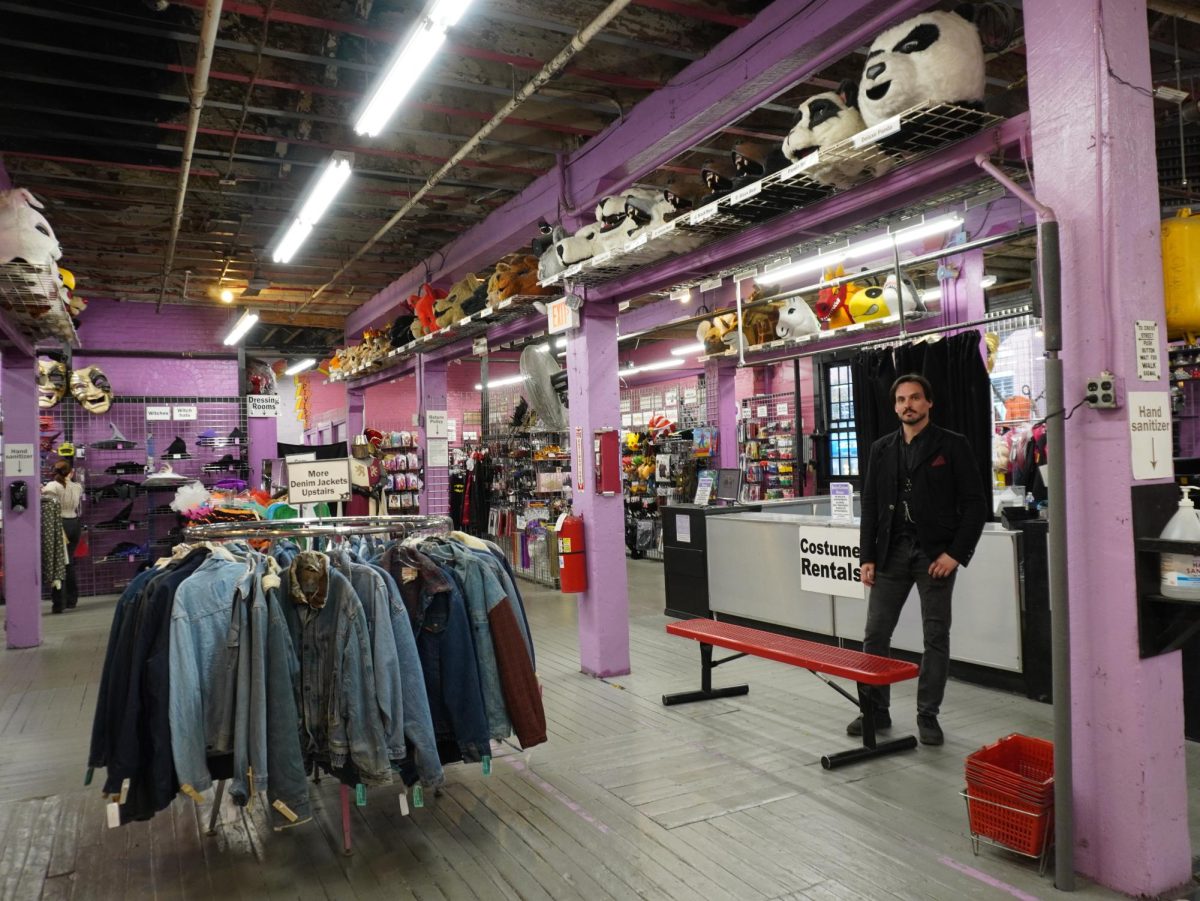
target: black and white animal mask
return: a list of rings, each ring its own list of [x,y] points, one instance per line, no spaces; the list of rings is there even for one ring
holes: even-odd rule
[[[869,49],[859,90],[859,106],[866,125],[872,126],[916,105],[931,101],[977,105],[984,99],[985,81],[983,50],[976,26],[959,12],[932,11],[915,16],[888,29],[877,36]]]
[[[798,107],[796,120],[783,144],[783,152],[788,159],[794,162],[798,161],[815,149],[819,150],[833,145],[854,135],[865,127],[862,117],[857,108],[857,86],[852,82],[842,82],[837,91],[821,93],[807,99]]]

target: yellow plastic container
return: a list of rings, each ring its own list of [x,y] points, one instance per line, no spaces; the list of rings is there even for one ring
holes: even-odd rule
[[[1190,207],[1179,210],[1174,218],[1163,220],[1161,227],[1164,282],[1164,298],[1168,337],[1172,340],[1187,338],[1192,335],[1200,335],[1200,216],[1193,216]]]

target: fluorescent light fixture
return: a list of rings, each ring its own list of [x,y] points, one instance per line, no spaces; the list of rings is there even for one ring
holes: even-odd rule
[[[291,366],[286,369],[284,374],[288,376],[294,376],[315,366],[317,361],[313,358],[308,358],[296,362]]]
[[[831,269],[851,258],[867,257],[938,234],[953,230],[962,224],[962,218],[955,213],[875,237],[847,247],[818,254],[788,266],[762,274],[761,279],[785,281],[796,276]]]
[[[523,383],[526,378],[522,375],[507,377],[488,381],[488,388],[490,389]],[[473,388],[478,391],[483,391],[483,385],[477,383]]]
[[[942,295],[941,286],[933,288],[927,289],[921,292],[921,300],[924,302],[940,299]],[[998,279],[995,275],[985,275],[980,282],[980,287],[986,290],[996,284]]]
[[[567,345],[567,338],[559,338],[554,343],[554,347],[558,349],[564,349]],[[551,345],[548,341],[547,343],[538,345],[538,350],[542,352],[550,352],[551,348]]]
[[[228,334],[224,339],[223,343],[228,346],[232,346],[238,344],[258,321],[259,317],[258,314],[250,310],[246,310],[242,315]]]
[[[670,349],[670,353],[675,356],[688,356],[693,354],[697,354],[703,351],[705,346],[703,343],[697,342]]]
[[[310,190],[299,212],[273,252],[273,260],[278,263],[289,262],[335,199],[352,174],[353,154],[336,151],[328,161]]]
[[[378,83],[355,125],[355,130],[358,134],[374,137],[380,134],[408,93],[437,54],[445,40],[445,26],[427,18],[420,23],[391,62],[382,80]],[[452,6],[449,2],[441,3],[437,6]]]
[[[621,377],[642,373],[661,370],[683,365],[687,362],[683,359],[679,358],[664,360],[618,370]]]
[[[446,29],[454,26],[462,17],[471,4],[471,0],[436,0],[429,12],[429,17],[435,24],[439,24]]]

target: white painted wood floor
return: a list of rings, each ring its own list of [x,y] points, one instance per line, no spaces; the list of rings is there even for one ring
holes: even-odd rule
[[[445,794],[403,817],[395,789],[371,789],[366,807],[353,809],[354,855],[342,856],[337,786],[329,779],[314,789],[316,822],[280,835],[269,831],[257,804],[249,813],[227,806],[217,837],[204,836],[208,810],[182,797],[151,822],[107,830],[99,792],[82,786],[88,736],[114,599],[86,599],[64,616],[46,616],[46,643],[38,649],[0,653],[0,899],[246,898],[597,899],[884,899],[1047,898],[1059,895],[1029,860],[988,847],[973,857],[961,798],[965,755],[1009,731],[1049,736],[1052,709],[1019,697],[951,682],[942,719],[948,743],[828,772],[819,767],[820,754],[852,746],[843,729],[855,713],[847,702],[803,670],[749,658],[717,671],[715,683],[750,682],[746,697],[664,709],[661,694],[698,685],[698,645],[665,635],[661,563],[630,562],[633,675],[601,681],[579,674],[575,603],[561,595],[522,584],[534,633],[551,741],[526,753],[500,746],[490,777],[477,766],[451,765]],[[896,734],[911,730],[915,683],[895,691]],[[1082,880],[1076,898],[1119,897]],[[1200,749],[1189,743],[1191,773],[1200,773]],[[1193,790],[1192,825],[1200,821]]]

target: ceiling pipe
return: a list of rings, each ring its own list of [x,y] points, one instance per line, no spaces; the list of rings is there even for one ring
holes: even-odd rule
[[[1147,6],[1154,11],[1195,23],[1200,23],[1200,9],[1191,2],[1182,2],[1182,0],[1148,0]]]
[[[172,221],[171,232],[163,268],[162,283],[156,306],[156,313],[161,309],[174,260],[176,245],[181,226],[193,154],[204,100],[208,87],[208,78],[219,28],[222,0],[207,0],[202,21],[194,75],[190,93],[189,116],[178,180],[178,188]]]
[[[366,253],[414,208],[426,194],[494,130],[502,124],[509,115],[566,66],[567,62],[587,46],[593,38],[623,10],[628,6],[631,0],[613,0],[599,15],[573,36],[568,44],[526,83],[516,95],[510,100],[435,173],[412,196],[352,257],[295,312],[300,313],[330,287],[362,256]]]

